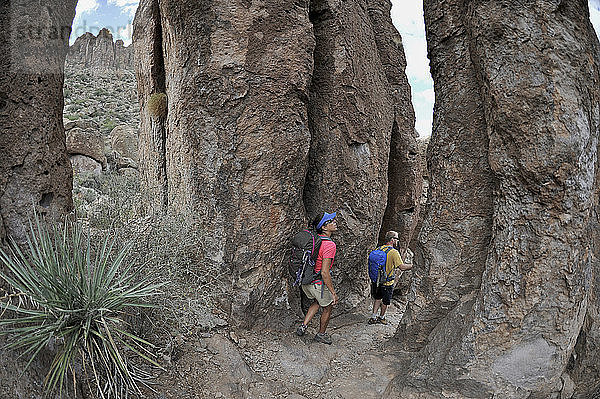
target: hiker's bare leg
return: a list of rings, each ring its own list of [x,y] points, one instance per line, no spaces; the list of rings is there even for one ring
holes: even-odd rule
[[[382,302],[382,300],[380,299],[378,299],[374,301],[373,310],[373,314],[377,314],[378,311]]]
[[[320,320],[320,327],[319,332],[324,334],[330,319],[333,307],[333,304],[330,304],[330,305],[324,308],[323,309]]]
[[[382,304],[381,305],[381,310],[380,317],[383,318],[386,312],[388,305]]]
[[[319,309],[319,305],[317,301],[314,301],[309,308],[305,316],[305,318],[303,323],[304,325],[308,325]]]

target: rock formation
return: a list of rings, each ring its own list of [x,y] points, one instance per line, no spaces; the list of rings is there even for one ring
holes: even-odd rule
[[[335,261],[336,284],[345,304],[351,306],[364,298],[364,261],[369,248],[376,243],[387,202],[394,202],[390,225],[408,226],[397,213],[413,210],[420,190],[414,170],[405,169],[415,162],[414,118],[403,68],[404,60],[399,36],[394,32],[389,17],[389,2],[357,0],[342,3],[320,0],[295,2],[275,1],[259,3],[216,1],[207,7],[190,1],[142,0],[134,24],[134,42],[141,112],[140,165],[149,208],[194,215],[207,238],[200,249],[209,261],[215,262],[234,277],[232,313],[240,324],[255,323],[257,317],[273,324],[283,322],[290,302],[282,276],[282,263],[290,236],[314,213],[325,210],[339,212],[338,254]],[[388,195],[388,173],[408,199],[397,201],[393,188]],[[390,155],[394,158],[394,167],[388,172]],[[276,308],[284,317],[274,316]]]
[[[509,6],[504,1],[455,1],[443,2],[425,1],[425,12],[428,43],[436,91],[434,126],[430,147],[431,182],[428,208],[417,248],[417,261],[425,265],[416,272],[415,291],[399,335],[406,347],[422,348],[409,370],[390,384],[385,397],[420,398],[462,397],[477,398],[499,397],[514,398],[586,397],[595,388],[585,376],[597,376],[595,349],[581,357],[581,348],[597,348],[596,334],[590,329],[597,324],[596,265],[591,249],[597,235],[594,209],[598,203],[597,154],[599,122],[599,77],[598,42],[590,22],[586,0],[563,2],[540,0]],[[477,185],[481,191],[469,199],[456,189],[470,190]],[[465,209],[469,224],[461,223],[453,216]],[[444,165],[443,157],[455,157],[455,163]],[[462,141],[470,141],[473,150],[468,152]],[[479,167],[476,171],[463,168],[465,164]]]
[[[431,62],[431,71],[436,87],[436,111],[434,115],[434,133],[430,139],[427,162],[429,167],[428,212],[424,215],[415,252],[415,266],[412,272],[414,278],[408,306],[399,331],[404,347],[412,349],[420,348],[426,343],[428,335],[437,323],[465,297],[479,289],[481,276],[484,268],[491,232],[493,205],[492,199],[493,179],[488,162],[487,146],[488,141],[483,106],[473,66],[465,61],[469,59],[469,45],[464,26],[458,25],[462,10],[454,2],[446,2],[441,5],[426,7],[429,19],[437,21],[434,29],[427,26],[427,36]]]
[[[24,227],[35,206],[39,213],[55,218],[61,217],[72,209],[72,173],[65,149],[65,139],[62,114],[63,108],[63,71],[71,24],[75,14],[75,0],[47,2],[45,6],[33,6],[22,1],[1,2],[0,7],[0,50],[3,54],[0,66],[0,238],[10,235],[19,240],[23,238]]]
[[[118,125],[110,132],[110,149],[115,160],[117,169],[125,167],[137,169],[138,161],[139,157],[138,152],[139,141],[137,129],[134,129],[126,125]]]
[[[70,46],[67,56],[67,64],[74,66],[80,69],[86,68],[95,73],[102,73],[107,71],[124,70],[133,70],[133,50],[132,46],[125,47],[122,40],[113,41],[113,37],[111,33],[108,29],[104,28],[96,36],[88,32],[76,39],[72,46]]]
[[[340,249],[336,262],[340,266],[335,278],[344,296],[343,304],[353,306],[364,298],[364,279],[360,278],[365,274],[365,260],[381,230],[381,222],[387,204],[397,212],[398,206],[393,202],[412,197],[416,180],[410,165],[408,147],[414,144],[414,116],[410,100],[410,91],[404,73],[404,56],[398,34],[392,26],[389,16],[389,2],[368,2],[355,1],[349,2],[312,1],[310,10],[316,42],[314,57],[314,68],[308,106],[310,127],[312,136],[306,185],[304,189],[304,203],[309,215],[323,209],[339,211],[337,243]],[[401,185],[402,198],[393,197],[396,187],[390,184],[388,199],[388,176],[392,176],[397,184],[402,172],[410,184]],[[397,215],[390,215],[388,222],[398,230],[400,221]],[[394,166],[388,171],[388,164],[393,157]],[[412,134],[402,136],[407,130]]]

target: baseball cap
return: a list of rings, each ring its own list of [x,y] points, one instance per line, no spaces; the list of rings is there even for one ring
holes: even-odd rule
[[[324,215],[320,221],[317,225],[316,228],[319,229],[328,221],[329,221],[335,218],[337,213],[336,212],[330,213],[325,212]]]

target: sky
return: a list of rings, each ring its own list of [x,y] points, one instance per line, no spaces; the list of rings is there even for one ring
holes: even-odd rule
[[[392,0],[392,21],[402,37],[407,63],[406,73],[411,87],[412,100],[416,118],[416,123],[415,127],[421,136],[430,136],[433,117],[434,92],[432,79],[429,72],[423,16],[422,0]],[[78,37],[87,32],[97,35],[101,28],[106,27],[111,31],[115,40],[122,39],[127,46],[131,43],[132,29],[132,23],[139,0],[79,0],[77,6],[71,39],[71,44]],[[597,33],[600,29],[600,0],[589,0],[590,16]]]

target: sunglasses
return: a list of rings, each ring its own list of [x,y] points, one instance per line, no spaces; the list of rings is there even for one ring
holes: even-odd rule
[[[330,219],[332,220],[329,220],[323,223],[323,226],[328,225],[328,224],[336,222],[336,220],[334,219]]]

